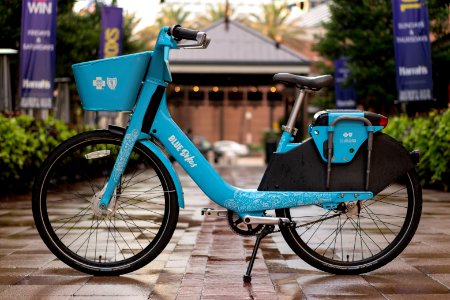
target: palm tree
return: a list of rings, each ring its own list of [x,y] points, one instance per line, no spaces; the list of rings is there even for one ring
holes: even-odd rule
[[[197,21],[195,25],[196,28],[203,28],[217,21],[226,17],[226,16],[229,17],[234,13],[234,9],[225,3],[219,3],[221,4],[217,5],[208,4],[206,12],[206,14],[198,16]]]
[[[290,11],[286,3],[277,4],[272,0],[272,2],[268,4],[263,4],[262,14],[251,13],[249,19],[241,19],[240,21],[278,42],[281,43],[291,40],[297,40],[299,36],[303,31],[297,23],[296,21],[287,21],[290,14]]]
[[[163,8],[159,14],[158,18],[156,20],[156,25],[160,27],[165,26],[170,26],[178,24],[183,25],[183,27],[188,27],[188,24],[186,24],[186,20],[187,20],[190,14],[190,12],[184,11],[183,7],[179,7],[170,5]]]
[[[187,21],[191,12],[184,11],[183,7],[179,7],[170,5],[163,8],[159,13],[154,25],[148,26],[138,32],[137,35],[139,39],[145,41],[146,45],[152,47],[155,42],[160,29],[164,26],[170,26],[178,24],[182,25],[184,27],[189,27],[190,25]]]

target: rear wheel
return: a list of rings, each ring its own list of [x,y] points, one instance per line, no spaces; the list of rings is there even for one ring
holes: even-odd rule
[[[176,191],[172,178],[160,160],[149,150],[138,142],[133,149],[128,164],[114,193],[107,214],[98,209],[99,195],[108,179],[121,146],[123,136],[106,131],[93,131],[75,136],[57,147],[45,162],[35,183],[33,194],[33,213],[37,229],[49,249],[60,259],[69,265],[83,272],[96,275],[117,275],[127,273],[142,267],[152,260],[162,251],[169,241],[175,229],[179,211]]]
[[[422,207],[422,196],[416,173],[410,170],[401,178],[378,194],[372,200],[341,203],[335,210],[330,210],[317,206],[298,207],[289,209],[281,209],[276,211],[277,217],[286,217],[296,222],[297,228],[281,228],[283,237],[294,252],[301,258],[311,265],[321,270],[336,274],[358,274],[374,270],[390,262],[401,253],[411,240],[419,224]]]

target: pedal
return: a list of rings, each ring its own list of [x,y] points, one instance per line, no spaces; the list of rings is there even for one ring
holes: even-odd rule
[[[201,215],[210,216],[221,217],[226,218],[227,216],[227,210],[217,210],[210,208],[203,208],[201,211]]]

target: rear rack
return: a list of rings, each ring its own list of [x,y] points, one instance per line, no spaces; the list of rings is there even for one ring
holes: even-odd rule
[[[371,155],[372,149],[374,128],[372,125],[371,121],[364,117],[348,116],[340,116],[334,120],[328,128],[328,142],[327,175],[327,179],[326,188],[328,189],[330,188],[331,174],[331,164],[333,153],[334,145],[333,141],[334,135],[334,128],[337,123],[341,121],[361,121],[366,124],[365,128],[367,128],[368,134],[368,148],[367,146],[368,152],[366,174],[366,181],[365,190],[369,189],[370,170],[371,160]]]

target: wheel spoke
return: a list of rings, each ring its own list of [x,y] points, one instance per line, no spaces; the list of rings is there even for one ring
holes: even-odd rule
[[[149,180],[153,179],[157,177],[157,174],[153,175],[152,177],[148,178],[145,179],[137,182],[132,183],[134,184],[129,184],[124,187],[124,189],[127,188],[129,188],[133,186],[137,185],[146,181]],[[144,170],[143,174],[145,172]]]
[[[380,232],[385,237],[383,233],[376,222],[375,223],[375,219],[372,218],[372,215],[376,215],[375,216],[378,220],[380,222],[393,234],[395,235],[395,233],[391,230],[389,226],[387,226],[386,222],[382,221],[378,216],[378,215],[373,212],[370,208],[364,208],[364,209],[367,213],[370,219],[372,219],[373,223],[376,225]]]
[[[350,220],[350,222],[355,230],[358,230],[359,228],[360,233],[364,233],[381,251],[382,249],[367,233],[361,226],[357,227],[354,225],[354,221],[349,218]],[[370,247],[369,247],[364,239],[362,234],[360,234],[360,236],[366,246],[371,253],[371,254],[373,257],[373,253],[371,252]]]
[[[130,232],[141,248],[143,250],[144,248],[139,241],[139,240],[131,229],[129,225],[130,224],[129,222],[125,221],[125,220],[122,215],[119,211],[118,209],[117,211],[120,217],[123,221]],[[131,224],[135,226],[137,227],[135,228],[138,228],[134,222],[131,223]],[[114,224],[114,228],[116,228],[115,226]],[[142,231],[141,232],[142,234]]]
[[[88,215],[90,213],[89,210],[90,205],[86,206],[88,207],[83,208],[81,212],[79,214],[75,215],[72,217],[67,221],[63,224],[54,230],[55,232],[62,228],[64,226],[73,219],[79,216],[80,216],[78,220],[71,228],[73,228],[80,219],[84,216]],[[61,238],[62,239],[64,236]],[[69,230],[70,232],[70,229]]]
[[[110,227],[106,222],[104,218],[103,221],[107,227],[108,229],[108,235],[106,247],[105,254],[105,260],[107,257],[107,253],[109,241],[109,235],[110,233],[116,245],[118,245],[118,243],[115,237],[112,233]],[[120,251],[125,261],[126,258],[123,252],[121,251]],[[130,250],[132,253],[131,247]],[[126,242],[125,239],[124,241]]]
[[[121,207],[119,207],[127,216],[136,227],[137,228],[143,233],[141,228],[133,221],[141,221],[150,223],[158,225],[160,225],[160,224],[150,220],[141,219],[133,217],[132,217]],[[157,233],[153,232],[148,229],[143,229],[143,230],[152,233],[154,235],[158,234]],[[124,222],[126,222],[125,219]]]
[[[324,239],[314,250],[316,250],[327,240],[332,236],[334,235],[337,230],[339,230],[339,228],[343,228],[342,227],[345,223],[344,221],[344,223],[341,227],[337,226],[339,227],[337,228]]]
[[[149,209],[143,208],[139,206],[135,205],[131,203],[126,203],[129,205],[122,206],[123,208],[128,207],[130,206],[135,207],[139,209],[145,210],[146,211],[151,212],[158,215],[163,216],[165,215],[160,213],[159,213]]]

